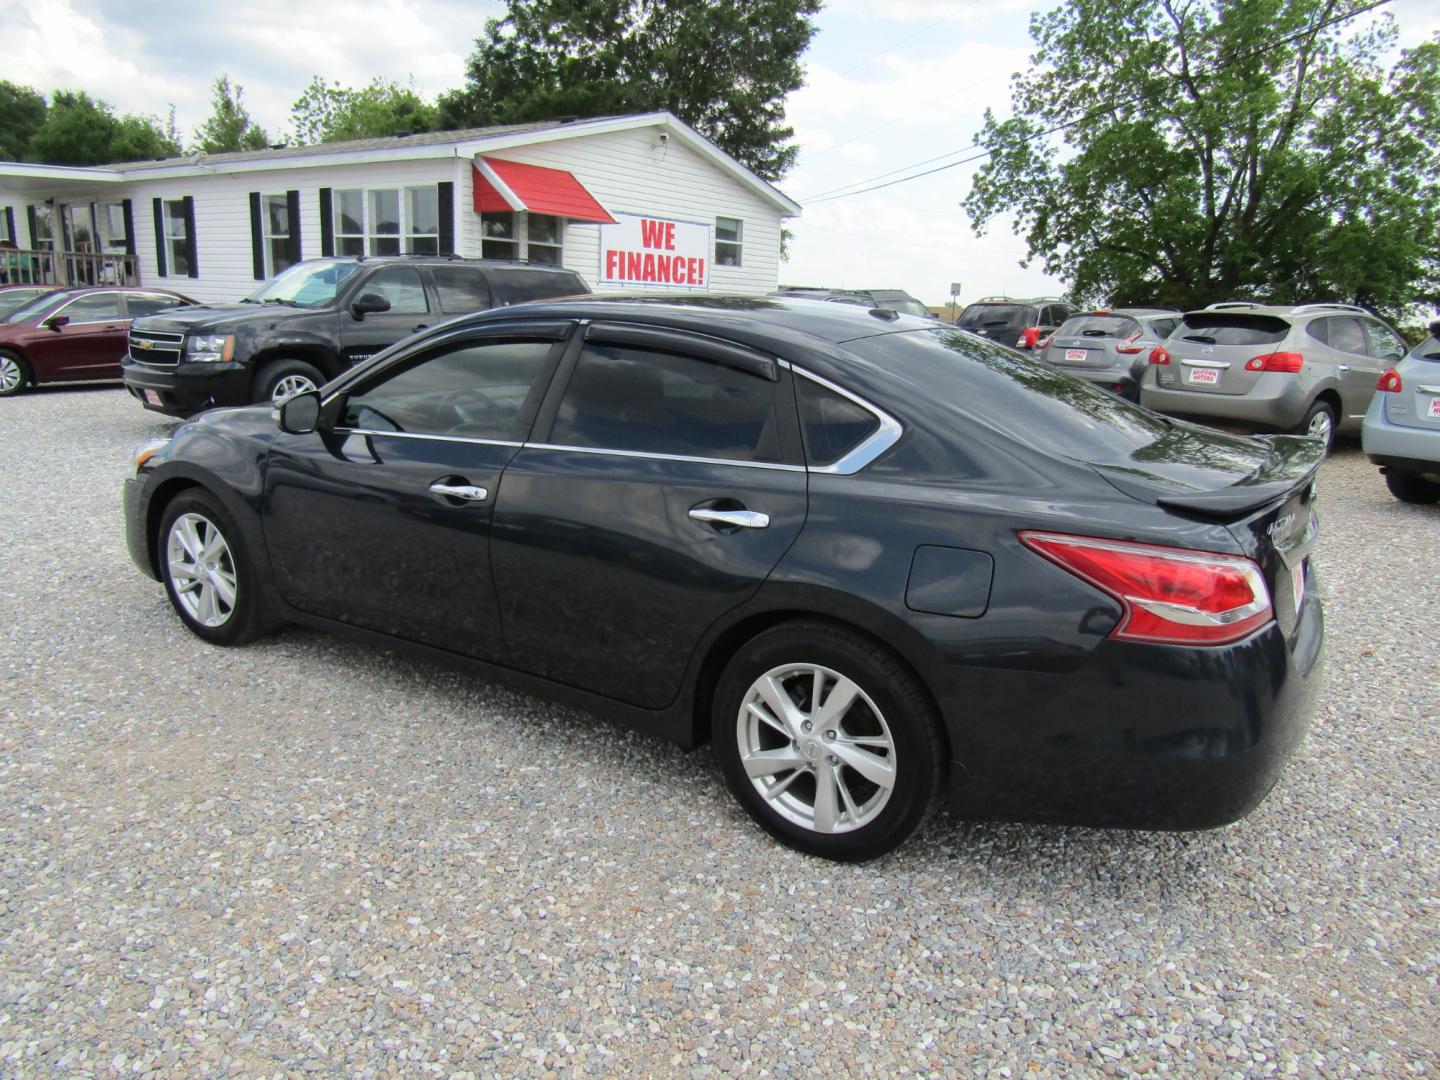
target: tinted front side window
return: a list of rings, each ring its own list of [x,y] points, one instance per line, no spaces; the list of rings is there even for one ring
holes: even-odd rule
[[[438,296],[440,310],[445,313],[456,314],[486,310],[492,306],[491,292],[482,272],[472,268],[437,266],[431,272]]]
[[[1406,347],[1397,335],[1381,324],[1367,320],[1362,323],[1367,337],[1370,355],[1383,360],[1398,360],[1405,355]]]
[[[559,409],[550,441],[555,444],[697,457],[770,462],[779,461],[779,429],[776,405],[777,383],[717,363],[659,351],[605,343],[589,343],[581,354]]]
[[[807,378],[801,377],[795,383],[808,462],[813,466],[831,465],[859,445],[879,428],[879,422],[873,413],[845,397]]]
[[[418,270],[410,267],[387,267],[377,272],[359,287],[359,295],[377,294],[391,302],[387,314],[422,314],[428,312],[429,308],[421,276]]]
[[[348,396],[340,426],[379,431],[396,431],[514,441],[525,434],[518,429],[524,404],[555,343],[546,341],[500,340],[454,346],[425,356],[397,371],[392,368]]]
[[[1184,316],[1178,332],[1181,340],[1213,345],[1230,346],[1246,346],[1278,343],[1286,337],[1291,324],[1273,316],[1215,312],[1198,312]]]

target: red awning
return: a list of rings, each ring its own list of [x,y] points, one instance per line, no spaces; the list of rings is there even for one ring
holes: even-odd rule
[[[474,164],[474,208],[477,213],[521,211],[564,217],[573,220],[614,224],[615,220],[569,171],[492,158],[481,157]]]

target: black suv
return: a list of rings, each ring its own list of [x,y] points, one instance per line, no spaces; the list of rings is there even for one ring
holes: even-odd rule
[[[552,265],[498,260],[467,260],[451,256],[310,259],[287,269],[239,304],[186,308],[133,321],[122,373],[126,389],[149,409],[183,417],[211,407],[277,400],[319,385],[413,333],[454,316],[527,301],[590,293],[579,274]]]
[[[1073,306],[1056,298],[1015,299],[1001,296],[983,298],[967,306],[955,324],[961,328],[1009,347],[1030,351],[1052,334],[1077,311]]]
[[[783,296],[788,298],[817,299],[866,307],[897,311],[901,313],[931,318],[938,318],[925,304],[902,290],[880,289],[838,289],[804,286],[781,286],[775,295]]]

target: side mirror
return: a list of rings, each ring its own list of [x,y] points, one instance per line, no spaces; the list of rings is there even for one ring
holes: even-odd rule
[[[315,390],[308,390],[294,395],[272,407],[272,417],[280,431],[290,434],[307,434],[315,431],[319,421],[321,402],[320,393]]]
[[[351,303],[350,309],[354,318],[361,321],[366,314],[380,313],[390,310],[391,304],[385,297],[375,293],[365,293]]]
[[[56,315],[44,320],[42,325],[50,330],[58,332],[63,327],[69,324],[70,320],[68,316],[64,315]]]

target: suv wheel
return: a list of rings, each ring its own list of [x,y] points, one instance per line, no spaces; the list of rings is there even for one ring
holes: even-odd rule
[[[914,675],[887,649],[847,630],[821,623],[788,623],[767,630],[742,647],[726,668],[715,694],[713,720],[716,750],[729,787],[746,811],[775,838],[803,852],[841,861],[859,861],[882,855],[899,845],[925,821],[941,790],[945,759],[939,721],[929,697]]]
[[[320,371],[310,364],[301,360],[274,360],[262,367],[256,376],[252,398],[253,402],[277,404],[296,393],[317,389],[325,380]]]
[[[1400,472],[1390,469],[1385,472],[1385,482],[1391,494],[1404,503],[1428,505],[1440,502],[1440,483],[1433,482],[1416,475]]]
[[[238,645],[257,637],[263,627],[257,581],[247,554],[241,546],[238,530],[214,497],[194,489],[178,495],[165,510],[160,528],[160,568],[170,602],[187,627],[198,636],[214,645]]]
[[[0,397],[15,395],[22,391],[29,381],[24,361],[14,354],[6,352],[0,352]]]
[[[1327,451],[1332,447],[1335,439],[1336,415],[1334,408],[1327,401],[1317,400],[1311,407],[1297,430],[1298,434],[1323,437]]]

